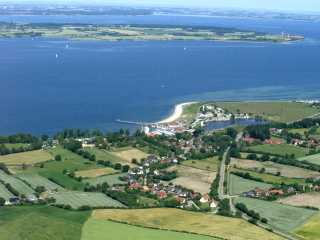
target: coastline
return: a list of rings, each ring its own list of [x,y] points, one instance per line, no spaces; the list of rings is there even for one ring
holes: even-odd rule
[[[193,101],[195,102],[188,102],[182,103],[175,105],[175,107],[173,113],[166,118],[156,123],[160,124],[164,124],[171,123],[179,119],[183,114],[183,107],[193,104],[198,102]]]

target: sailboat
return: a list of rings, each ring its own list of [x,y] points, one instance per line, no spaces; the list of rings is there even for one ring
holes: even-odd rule
[[[57,58],[55,59],[59,58],[59,56],[57,52],[55,56]]]

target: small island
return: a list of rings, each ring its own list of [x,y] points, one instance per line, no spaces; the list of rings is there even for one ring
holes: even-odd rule
[[[261,42],[285,42],[303,40],[303,36],[292,35],[283,33],[279,34],[271,34],[259,32],[242,30],[233,28],[211,27],[172,26],[170,25],[109,25],[75,24],[28,24],[6,23],[0,23],[0,37],[3,38],[30,37],[63,38],[77,40],[94,40],[115,41],[124,40],[147,41],[154,40],[158,41],[171,40],[197,40],[220,41],[238,41]]]

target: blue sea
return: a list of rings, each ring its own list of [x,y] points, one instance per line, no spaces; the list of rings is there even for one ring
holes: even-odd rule
[[[45,133],[50,134],[65,128],[99,129],[109,131],[133,126],[119,124],[114,120],[119,119],[135,121],[156,121],[166,117],[172,112],[175,104],[186,101],[203,100],[255,100],[320,98],[320,23],[308,21],[222,18],[185,16],[155,16],[0,16],[0,21],[31,23],[32,22],[128,24],[171,24],[230,27],[275,33],[301,34],[306,37],[305,41],[292,43],[266,43],[187,41],[142,41],[138,42],[128,41],[113,42],[91,41],[72,41],[64,39],[23,38],[19,39],[0,39],[0,134],[8,134],[20,132],[39,134]]]

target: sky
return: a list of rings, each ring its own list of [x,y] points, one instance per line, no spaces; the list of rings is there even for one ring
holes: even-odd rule
[[[248,9],[271,10],[291,11],[296,12],[320,12],[320,0],[6,0],[7,2],[18,3],[29,2],[31,1],[36,2],[40,2],[49,1],[63,3],[83,3],[87,4],[91,3],[100,4],[105,4],[139,6],[163,6],[186,7],[211,8],[233,8]]]

